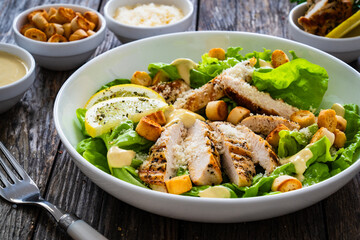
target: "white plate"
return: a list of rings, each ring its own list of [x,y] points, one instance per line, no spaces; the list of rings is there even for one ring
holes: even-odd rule
[[[308,46],[288,40],[265,35],[237,32],[188,32],[155,37],[138,41],[115,48],[95,58],[76,71],[66,82],[59,91],[54,107],[54,118],[56,128],[64,145],[81,171],[100,187],[110,194],[127,203],[144,210],[164,216],[185,220],[207,222],[233,222],[250,221],[269,218],[293,212],[311,205],[325,198],[346,184],[360,169],[360,160],[346,170],[335,176],[318,184],[295,191],[276,195],[239,199],[211,199],[180,196],[158,192],[141,188],[122,181],[96,168],[75,151],[75,147],[82,137],[76,123],[76,109],[82,107],[93,93],[102,85],[116,78],[130,78],[134,71],[140,70],[147,71],[148,63],[159,62],[168,63],[177,58],[184,57],[199,61],[202,54],[215,47],[220,47],[225,49],[230,46],[240,46],[244,48],[243,53],[261,51],[265,48],[270,49],[294,50],[299,57],[303,57],[314,63],[322,66],[327,70],[330,78],[328,90],[322,104],[323,107],[330,107],[333,102],[360,104],[360,98],[358,92],[360,88],[360,74],[343,62],[323,52]]]

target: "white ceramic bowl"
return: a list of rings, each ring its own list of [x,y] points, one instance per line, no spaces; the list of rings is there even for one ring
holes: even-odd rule
[[[19,14],[14,20],[13,25],[13,29],[15,36],[16,43],[20,46],[28,50],[34,57],[37,63],[41,66],[52,70],[56,70],[60,71],[73,69],[78,67],[84,63],[94,53],[96,49],[103,41],[105,37],[106,22],[100,13],[90,8],[80,6],[71,4],[52,4],[48,5],[44,5],[35,7],[27,10]],[[74,10],[83,13],[87,11],[92,11],[98,13],[100,24],[95,34],[87,38],[76,41],[63,43],[52,43],[37,41],[28,38],[21,34],[20,31],[21,27],[27,22],[27,15],[34,10],[43,9],[47,10],[51,7],[58,8],[62,6],[73,9]]]
[[[14,55],[23,60],[28,69],[28,70],[24,77],[10,84],[4,86],[0,86],[0,114],[8,110],[18,102],[22,97],[28,88],[30,88],[33,83],[35,79],[35,60],[29,52],[24,49],[12,44],[0,43],[0,51],[8,53]]]
[[[189,0],[139,0],[135,1],[131,0],[111,0],[104,6],[104,15],[107,22],[108,27],[115,35],[120,41],[124,43],[139,39],[153,36],[158,35],[170,33],[180,32],[188,30],[192,22],[192,18],[194,10],[193,5]],[[141,4],[147,4],[151,3],[160,4],[173,5],[181,9],[184,15],[184,18],[177,22],[170,24],[162,26],[154,27],[142,27],[126,25],[118,22],[114,19],[115,12],[118,7],[127,6],[132,6],[138,3]]]
[[[289,22],[289,31],[291,39],[314,47],[324,51],[346,62],[351,62],[357,60],[360,55],[360,37],[344,38],[335,39],[319,36],[305,32],[302,27],[298,23],[298,18],[305,15],[307,9],[306,2],[293,8],[290,13],[288,18]]]
[[[360,104],[360,98],[358,92],[360,88],[360,74],[343,62],[332,56],[314,48],[289,40],[260,34],[236,32],[207,32],[189,32],[172,34],[145,39],[133,42],[108,51],[92,60],[80,68],[67,80],[58,93],[54,107],[54,119],[56,128],[63,143],[76,164],[93,182],[112,195],[127,203],[150,212],[169,217],[186,220],[206,222],[233,222],[250,221],[268,218],[290,213],[311,205],[325,198],[336,191],[348,182],[360,169],[360,160],[341,173],[316,185],[291,192],[276,195],[239,199],[216,199],[187,197],[163,193],[141,188],[122,181],[98,169],[82,157],[75,149],[76,145],[82,138],[82,134],[75,124],[76,118],[75,109],[83,107],[91,95],[104,84],[116,78],[129,78],[136,71],[146,71],[149,63],[160,62],[170,62],[176,58],[183,57],[192,59],[196,62],[201,60],[201,56],[210,49],[216,47],[226,48],[230,46],[239,46],[244,48],[243,53],[272,49],[294,50],[297,55],[306,59],[327,69],[330,78],[328,90],[321,107],[330,107],[335,102]]]

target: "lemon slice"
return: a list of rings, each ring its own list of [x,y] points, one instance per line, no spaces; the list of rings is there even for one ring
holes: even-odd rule
[[[88,109],[97,103],[113,98],[118,97],[143,97],[155,99],[165,102],[165,101],[162,96],[161,96],[156,92],[146,87],[134,84],[125,84],[121,85],[117,85],[110,87],[98,92],[91,97],[85,105],[84,108]]]
[[[358,11],[350,17],[339,25],[326,35],[326,37],[333,38],[340,38],[344,36],[355,28],[360,25],[360,11]]]
[[[166,102],[157,99],[153,99],[142,97],[118,97],[103,101],[98,103],[88,109],[85,116],[85,128],[88,134],[92,137],[96,137],[101,135],[109,131],[117,126],[123,121],[129,119],[137,123],[142,117],[154,112],[161,110],[165,110],[167,106],[168,106]]]

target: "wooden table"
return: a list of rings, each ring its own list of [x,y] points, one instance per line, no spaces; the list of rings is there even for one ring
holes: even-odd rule
[[[343,188],[328,198],[306,209],[284,216],[262,221],[232,224],[211,224],[182,221],[159,216],[137,209],[114,198],[99,188],[80,172],[67,153],[56,132],[53,120],[53,105],[57,92],[73,71],[58,72],[36,67],[36,81],[17,105],[7,112],[0,115],[0,139],[20,162],[38,185],[43,196],[66,211],[73,213],[86,221],[109,239],[231,239],[360,239],[360,173]],[[193,0],[196,12],[191,30],[222,30],[255,32],[288,38],[287,17],[290,10],[294,5],[287,0],[250,0],[246,1],[232,0]],[[28,206],[16,206],[0,200],[0,240],[21,239],[69,239],[65,232],[59,229],[49,215],[39,208]],[[14,43],[14,37],[11,30],[12,20],[22,11],[31,7],[56,1],[36,0],[28,1],[1,0],[0,5],[0,42]],[[93,57],[122,44],[107,30],[106,39],[99,47]],[[63,0],[64,3],[73,3],[87,6],[102,12],[106,0]],[[359,63],[352,63],[352,67],[359,69]]]

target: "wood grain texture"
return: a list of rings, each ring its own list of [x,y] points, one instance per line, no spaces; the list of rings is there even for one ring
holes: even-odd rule
[[[298,212],[267,220],[253,222],[232,224],[212,224],[183,221],[158,216],[133,207],[109,195],[89,180],[76,166],[57,136],[52,116],[53,104],[58,90],[73,71],[56,72],[36,67],[36,80],[34,84],[17,105],[9,111],[0,115],[0,138],[24,167],[38,185],[44,197],[61,208],[83,219],[110,239],[205,239],[350,239],[360,239],[360,230],[358,226],[360,218],[360,175],[353,179],[343,188],[333,195],[319,203]],[[288,1],[268,0],[259,1],[255,0],[244,1],[232,0],[193,0],[195,11],[192,27],[188,30],[221,30],[254,32],[283,37],[287,37],[287,14],[294,5]],[[44,239],[57,240],[69,239],[65,232],[59,229],[49,215],[39,208],[26,206],[15,206],[0,200],[0,239],[4,240],[33,239],[40,240]],[[20,1],[4,0],[0,2],[0,42],[14,43],[11,25],[15,16],[27,8],[48,3],[74,3],[90,7],[103,13],[103,8],[107,0],[64,0],[60,1],[48,0]],[[121,44],[108,29],[105,40],[98,48],[92,58]],[[353,67],[359,70],[359,63],[352,63]]]

